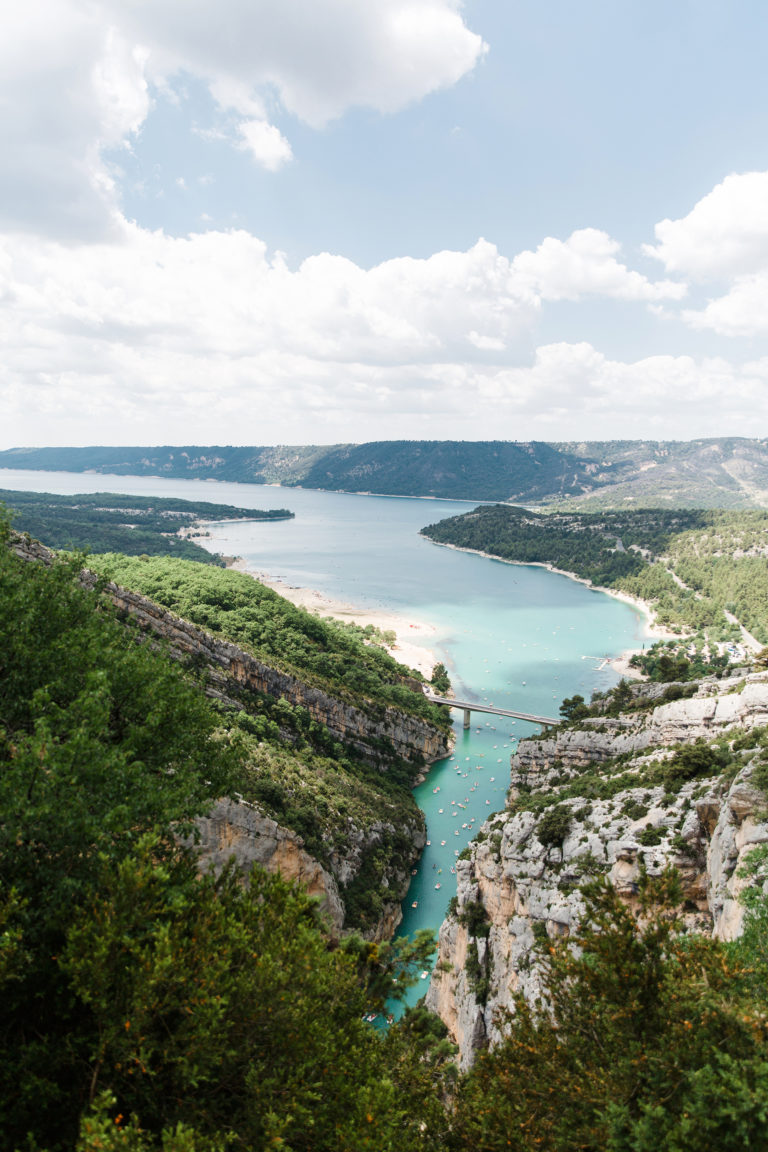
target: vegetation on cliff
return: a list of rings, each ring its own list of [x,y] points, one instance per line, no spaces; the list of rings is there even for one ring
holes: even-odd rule
[[[317,684],[365,707],[394,706],[444,728],[449,723],[441,710],[407,684],[419,675],[399,664],[377,644],[365,642],[365,629],[337,625],[330,620],[319,618],[294,605],[247,574],[232,570],[220,570],[184,561],[162,558],[146,559],[107,554],[88,561],[96,571],[123,586],[140,593],[212,633],[230,640],[275,667],[296,675],[310,684]]]
[[[196,526],[201,522],[237,519],[262,520],[279,520],[293,517],[287,509],[263,511],[185,499],[131,496],[112,493],[65,495],[0,489],[0,506],[5,505],[11,512],[16,530],[28,533],[48,546],[60,550],[86,550],[90,552],[118,552],[130,555],[167,555],[205,563],[223,565],[222,559],[194,542],[193,536],[203,536],[204,530]]]
[[[214,633],[216,620],[225,619],[231,636],[267,637],[257,646],[268,670],[280,665],[294,674],[302,693],[308,680],[320,690],[333,732],[299,702],[292,703],[276,691],[247,689],[233,681],[236,700],[217,699],[217,723],[237,748],[237,795],[301,836],[309,853],[337,879],[346,914],[345,924],[371,933],[395,913],[423,838],[423,817],[410,792],[415,775],[424,761],[420,738],[444,739],[446,719],[408,684],[407,672],[372,643],[364,631],[320,621],[244,575],[182,561],[136,560],[108,555],[108,562],[174,578],[176,593],[183,587],[183,602],[172,598],[171,603]],[[391,691],[387,703],[393,724],[413,725],[403,736],[409,759],[404,759],[386,739],[373,736],[366,741],[376,750],[374,759],[359,750],[352,735],[346,736],[345,708],[356,708],[364,730],[374,731],[385,704],[370,697],[371,681]],[[203,651],[182,658],[203,694],[210,671]],[[338,675],[327,680],[307,663],[327,655]],[[398,702],[416,701],[410,715],[398,708]],[[426,710],[426,723],[417,715]],[[286,651],[295,658],[286,662]]]
[[[488,1151],[548,1149],[569,1152],[586,1149],[614,1152],[650,1152],[661,1147],[683,1151],[732,1150],[762,1146],[768,1135],[768,1033],[765,988],[753,985],[749,950],[682,933],[674,910],[681,896],[674,872],[655,880],[644,877],[639,890],[640,920],[604,879],[593,881],[583,888],[588,907],[572,942],[541,944],[543,997],[537,1005],[518,995],[501,1043],[481,1055],[460,1090],[452,1148]]]
[[[79,562],[60,559],[49,566],[21,561],[7,549],[8,525],[0,525],[0,928],[0,1142],[5,1147],[59,1150],[108,1148],[202,1150],[272,1147],[303,1149],[423,1149],[422,1124],[434,1140],[445,1125],[433,1084],[446,1050],[410,1041],[425,1031],[417,1018],[381,1037],[361,1019],[369,1006],[379,1004],[382,985],[395,992],[407,984],[412,965],[422,966],[431,943],[389,950],[354,941],[340,948],[325,935],[311,900],[277,878],[255,873],[246,891],[228,870],[219,879],[198,875],[193,854],[176,839],[217,797],[241,786],[243,749],[187,672],[117,619],[107,604],[78,584]]]

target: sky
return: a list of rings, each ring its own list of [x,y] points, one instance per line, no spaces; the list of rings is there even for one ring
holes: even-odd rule
[[[0,446],[123,444],[323,444],[390,439],[524,440],[681,439],[708,436],[768,436],[768,9],[761,0],[349,0],[27,0],[5,12],[0,65]]]

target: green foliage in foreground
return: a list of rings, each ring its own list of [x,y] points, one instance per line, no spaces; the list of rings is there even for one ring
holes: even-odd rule
[[[416,857],[414,842],[424,823],[411,792],[415,765],[400,761],[382,747],[382,764],[373,765],[339,741],[304,708],[265,694],[253,693],[243,700],[244,711],[219,712],[218,724],[234,736],[238,751],[237,792],[304,838],[306,849],[332,871],[334,857],[351,852],[352,836],[363,841],[361,866],[348,881],[342,893],[348,927],[371,929],[398,897],[392,886],[393,876],[407,876]],[[289,613],[297,643],[322,646],[325,641],[343,647],[353,674],[357,658],[375,660],[375,652],[366,645],[367,635],[348,627],[337,629],[317,620],[240,573],[229,574],[192,564],[180,565],[191,576],[185,592],[192,598],[196,588],[207,601],[200,610],[207,618],[213,589],[218,597],[222,616],[238,607],[237,595],[228,600],[231,591],[263,592],[268,603],[277,607],[276,616],[268,620],[275,649],[279,648],[282,609]],[[49,590],[41,594],[40,625],[45,636],[45,594],[55,597],[59,593],[46,585],[45,568],[21,565],[19,571]],[[13,641],[23,656],[25,628],[13,603],[1,607],[14,624]],[[382,653],[385,671],[395,670],[394,690],[411,699],[419,696],[403,684],[402,669]],[[58,566],[59,579],[71,584],[78,564]],[[75,597],[83,621],[93,609],[92,600]],[[87,672],[89,658],[72,648],[75,667]],[[135,696],[152,716],[151,698],[142,688]],[[362,708],[372,708],[369,699],[352,697]],[[124,645],[127,631],[118,627],[114,633]],[[333,693],[335,688],[318,678],[318,685]],[[105,657],[110,659],[111,645],[103,643]],[[373,825],[377,826],[376,836],[368,836]],[[65,663],[71,657],[64,646]],[[250,624],[259,615],[250,613]],[[142,568],[151,561],[136,562]],[[130,699],[131,688],[122,694]]]
[[[561,1152],[653,1152],[660,1148],[686,1152],[727,1152],[764,1146],[768,1137],[768,1036],[763,987],[757,1000],[747,988],[748,968],[727,948],[709,939],[684,937],[670,908],[680,899],[674,876],[644,882],[639,896],[646,921],[642,927],[606,881],[587,884],[588,913],[576,934],[576,950],[567,942],[547,946],[543,1002],[533,1007],[519,996],[504,1039],[492,1052],[482,1054],[459,1092],[451,1149],[481,1152],[545,1149]]]
[[[237,519],[264,520],[284,519],[294,515],[285,509],[261,511],[211,503],[172,498],[146,497],[108,493],[65,495],[0,489],[0,505],[5,504],[12,513],[16,530],[28,533],[51,548],[70,551],[119,552],[131,555],[169,555],[208,564],[223,565],[223,560],[186,537],[178,535],[179,529],[189,529],[198,522]],[[194,535],[203,535],[203,530],[196,530]]]
[[[333,691],[364,708],[389,704],[426,719],[444,729],[450,722],[443,711],[405,683],[419,675],[399,664],[377,645],[364,643],[364,631],[342,627],[300,609],[247,574],[230,570],[224,571],[177,560],[156,558],[151,560],[114,555],[92,557],[91,566],[113,581],[147,596],[208,631],[233,641],[271,665],[324,689]]]
[[[72,1148],[281,1149],[401,1149],[438,1147],[444,1121],[433,1083],[447,1055],[438,1043],[405,1044],[416,1021],[381,1038],[364,1023],[362,1014],[389,989],[402,988],[433,945],[423,940],[371,952],[368,945],[337,947],[323,933],[312,901],[282,880],[256,873],[247,891],[227,872],[219,879],[198,875],[193,858],[174,837],[238,779],[237,751],[218,730],[219,718],[177,666],[114,619],[110,610],[76,584],[77,562],[61,560],[49,568],[13,558],[3,539],[0,549],[0,923],[0,1147],[67,1152]]]

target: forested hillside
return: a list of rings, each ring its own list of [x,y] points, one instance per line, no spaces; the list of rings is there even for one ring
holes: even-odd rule
[[[0,793],[0,1146],[10,1149],[173,1149],[178,1152],[244,1148],[421,1148],[420,1124],[442,1125],[430,1085],[440,1058],[420,1062],[418,1023],[379,1037],[361,1017],[406,978],[408,950],[370,947],[352,938],[340,949],[324,932],[311,901],[280,879],[256,873],[247,891],[227,871],[219,880],[198,875],[192,855],[176,839],[218,796],[242,788],[252,748],[206,700],[198,684],[160,649],[145,643],[79,583],[77,562],[29,563],[7,550],[8,528],[0,524]]]
[[[389,703],[444,727],[447,722],[441,710],[406,683],[419,675],[399,664],[377,644],[369,643],[364,629],[319,618],[294,605],[246,573],[200,566],[193,562],[162,558],[127,557],[111,553],[92,557],[88,562],[94,570],[121,585],[139,592],[216,635],[227,637],[277,668],[295,673],[307,682],[319,684],[353,700],[368,700],[374,708]]]
[[[247,520],[280,520],[292,517],[293,513],[285,509],[262,511],[212,503],[172,498],[128,496],[112,493],[61,495],[0,489],[0,505],[9,508],[15,529],[28,533],[48,546],[59,550],[86,550],[94,552],[119,552],[131,555],[169,555],[210,564],[223,564],[222,559],[195,543],[193,537],[205,534],[199,523],[236,519]]]
[[[549,564],[601,586],[621,590],[648,602],[654,607],[659,622],[683,633],[702,633],[713,640],[740,639],[740,630],[728,615],[735,616],[760,643],[768,643],[768,513],[755,511],[733,512],[710,510],[644,510],[615,512],[543,514],[498,505],[486,507],[426,527],[422,533],[433,541],[484,552],[513,562]]]
[[[636,507],[741,508],[768,506],[768,440],[726,437],[688,441],[619,441],[558,443],[497,441],[383,441],[357,445],[250,447],[228,446],[94,447],[76,448],[15,448],[0,452],[0,467],[210,479],[395,495],[610,508]]]

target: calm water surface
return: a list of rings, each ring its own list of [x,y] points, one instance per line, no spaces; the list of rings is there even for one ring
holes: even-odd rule
[[[64,493],[108,491],[139,495],[175,496],[263,509],[287,507],[296,513],[293,521],[211,525],[212,546],[223,553],[241,555],[253,569],[361,606],[394,611],[409,619],[430,622],[438,629],[429,646],[449,669],[457,697],[541,715],[557,716],[560,700],[577,692],[588,698],[593,690],[609,688],[618,678],[602,658],[642,644],[643,619],[635,609],[573,581],[540,568],[516,566],[434,545],[417,534],[420,528],[473,506],[462,502],[378,497],[218,482],[0,469],[0,488]],[[461,713],[455,713],[456,746],[454,756],[433,766],[426,781],[414,793],[426,816],[429,841],[405,902],[401,932],[409,934],[419,928],[438,929],[455,888],[454,860],[490,814],[504,806],[510,758],[518,738],[539,730],[536,725],[475,713],[470,732],[463,732]],[[412,1000],[425,992],[426,979],[413,992]]]

